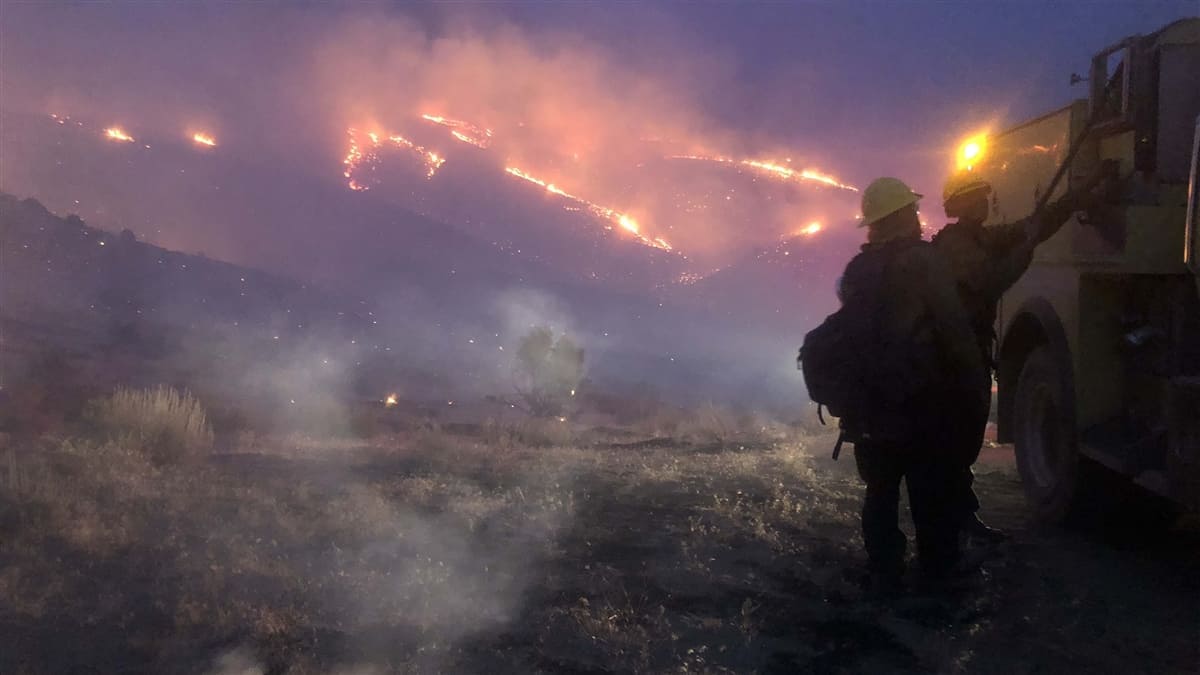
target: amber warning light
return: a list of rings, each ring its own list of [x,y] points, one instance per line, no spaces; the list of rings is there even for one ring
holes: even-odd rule
[[[957,167],[961,170],[965,169],[970,170],[981,159],[986,147],[986,138],[982,135],[978,135],[963,142],[959,148],[957,155]]]

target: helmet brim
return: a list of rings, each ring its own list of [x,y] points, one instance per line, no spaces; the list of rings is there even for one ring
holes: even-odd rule
[[[888,212],[874,217],[869,221],[864,218],[859,221],[857,227],[867,227],[907,207],[917,203],[924,198],[923,194],[913,191],[911,194],[912,199],[900,205]]]

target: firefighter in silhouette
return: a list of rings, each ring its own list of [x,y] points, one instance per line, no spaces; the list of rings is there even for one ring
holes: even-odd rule
[[[949,272],[933,247],[923,239],[917,207],[920,196],[897,178],[879,178],[863,191],[861,225],[867,228],[867,243],[848,265],[839,286],[844,310],[867,309],[864,331],[871,334],[861,358],[871,363],[871,387],[861,422],[850,421],[857,468],[867,487],[862,512],[862,530],[873,587],[884,592],[899,589],[905,565],[906,539],[898,526],[900,483],[905,480],[917,536],[917,549],[922,579],[936,583],[953,573],[958,561],[961,518],[955,502],[956,474],[960,467],[951,454],[942,429],[946,421],[941,408],[944,401],[967,396],[981,397],[989,374]]]
[[[990,370],[994,363],[996,314],[1001,296],[1017,281],[1030,265],[1035,247],[1055,234],[1074,212],[1095,202],[1092,191],[1115,167],[1106,165],[1080,188],[1047,205],[1040,213],[1012,223],[983,226],[989,215],[991,185],[969,170],[959,171],[948,180],[943,191],[943,204],[947,217],[957,219],[944,227],[933,239],[934,246],[953,276],[961,302],[969,318],[979,351],[989,368],[989,377],[979,383],[986,388],[974,395],[946,401],[946,432],[959,465],[958,489],[963,532],[972,542],[993,543],[1006,538],[1003,533],[984,524],[978,516],[979,502],[973,488],[972,466],[979,457],[990,412],[991,385]]]

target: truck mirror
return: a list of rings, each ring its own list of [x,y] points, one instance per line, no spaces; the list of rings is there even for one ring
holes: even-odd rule
[[[1131,62],[1132,49],[1128,39],[1097,54],[1093,59],[1089,81],[1090,85],[1090,104],[1094,119],[1099,123],[1127,121],[1129,114]]]

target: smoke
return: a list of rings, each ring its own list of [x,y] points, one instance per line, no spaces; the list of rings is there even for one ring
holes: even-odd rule
[[[621,58],[615,45],[597,44],[577,35],[557,33],[530,34],[509,24],[452,27],[435,38],[409,20],[386,15],[350,18],[331,27],[313,57],[313,70],[326,118],[335,121],[327,133],[336,134],[349,125],[361,129],[419,129],[423,113],[451,117],[491,131],[489,155],[496,168],[516,167],[583,199],[630,215],[650,238],[660,237],[701,263],[720,262],[795,229],[801,223],[842,214],[833,205],[845,201],[814,186],[776,184],[739,175],[737,166],[704,166],[667,159],[679,155],[727,154],[797,161],[796,169],[808,166],[802,151],[708,119],[694,94],[698,81],[719,88],[723,70],[692,52],[683,52],[672,68],[645,69],[641,63]],[[463,147],[441,128],[427,142],[453,161],[471,148]]]
[[[362,674],[384,672],[369,664],[407,665],[402,672],[445,672],[458,647],[477,635],[505,631],[519,615],[535,582],[546,572],[540,565],[553,556],[555,541],[574,520],[573,478],[567,464],[539,466],[537,475],[503,473],[496,488],[496,475],[478,482],[462,475],[480,456],[465,458],[466,465],[442,465],[437,454],[464,440],[446,439],[444,448],[431,446],[438,438],[426,438],[413,448],[427,458],[430,471],[414,476],[387,470],[390,465],[372,466],[370,474],[329,454],[327,441],[316,473],[298,478],[310,483],[300,514],[290,509],[278,514],[277,531],[265,533],[245,518],[212,527],[212,539],[242,541],[271,536],[285,543],[304,536],[303,545],[278,564],[290,572],[302,575],[302,583],[292,588],[288,604],[304,608],[303,627],[325,637],[316,658],[343,661],[341,666],[302,671]],[[248,645],[241,645],[216,655],[208,675],[255,675],[273,671],[263,653]],[[259,640],[257,647],[267,651],[279,645]],[[242,504],[252,515],[262,502]],[[264,495],[249,487],[246,494]],[[303,653],[282,656],[304,659]]]
[[[546,326],[556,333],[577,334],[577,328],[568,308],[560,300],[545,292],[528,289],[510,289],[498,293],[493,302],[493,311],[507,336],[519,338],[534,328],[540,326]]]
[[[256,659],[249,649],[243,647],[239,647],[220,654],[215,660],[212,667],[205,675],[265,675],[268,669],[265,664]]]
[[[433,37],[406,19],[389,16],[353,17],[331,28],[322,48],[314,52],[315,77],[322,89],[324,102],[333,105],[333,119],[392,124],[423,113],[443,114],[496,130],[495,142],[513,162],[558,161],[579,155],[586,167],[600,155],[627,162],[639,158],[644,138],[689,137],[702,126],[680,84],[641,75],[618,66],[613,54],[576,36],[552,34],[534,37],[509,24],[497,24],[484,30],[463,27],[451,28],[447,36]]]

